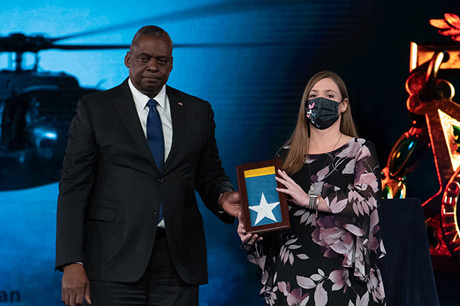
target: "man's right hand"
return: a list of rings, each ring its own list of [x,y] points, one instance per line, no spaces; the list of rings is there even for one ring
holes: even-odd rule
[[[87,304],[91,304],[90,293],[90,284],[83,266],[82,264],[76,263],[75,264],[71,264],[64,267],[64,271],[62,279],[62,300],[66,306],[71,306],[84,305],[84,299]]]

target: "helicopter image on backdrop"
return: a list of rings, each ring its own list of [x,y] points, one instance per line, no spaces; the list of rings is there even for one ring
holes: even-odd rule
[[[48,38],[43,35],[25,35],[21,33],[14,33],[0,38],[0,52],[6,52],[11,53],[9,66],[14,68],[0,70],[0,190],[11,190],[34,187],[58,181],[60,177],[60,170],[66,142],[66,133],[71,120],[74,115],[77,102],[80,97],[100,90],[96,88],[86,88],[80,87],[78,80],[73,76],[63,72],[38,71],[39,63],[38,52],[51,49],[66,50],[129,49],[129,45],[71,45],[57,44],[58,41],[95,33],[91,31],[55,38]],[[32,68],[24,69],[23,64],[23,55],[28,52],[33,53],[35,60]]]
[[[9,68],[0,70],[0,191],[29,188],[59,181],[68,127],[74,115],[78,99],[86,94],[103,90],[96,87],[81,87],[77,78],[64,72],[39,71],[39,52],[50,50],[76,51],[81,50],[102,50],[129,49],[130,44],[60,44],[61,41],[85,36],[137,27],[147,24],[167,22],[172,23],[212,16],[227,15],[243,12],[277,11],[279,7],[285,7],[284,1],[279,0],[268,3],[264,2],[240,5],[232,2],[214,3],[171,12],[96,29],[53,38],[42,35],[26,35],[22,33],[12,33],[7,36],[0,36],[0,53],[11,53]],[[174,44],[174,49],[183,48],[222,48],[226,49],[241,48],[245,49],[275,47],[282,45],[286,47],[298,45],[301,41],[290,40],[280,41],[271,39],[258,41],[239,38],[232,42],[228,40],[216,42]],[[34,53],[34,63],[31,68],[24,68],[23,58],[25,53]],[[220,32],[217,37],[226,37]]]

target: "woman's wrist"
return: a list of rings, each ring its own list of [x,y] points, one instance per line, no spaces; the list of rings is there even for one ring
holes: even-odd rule
[[[317,209],[318,201],[318,195],[309,195],[309,199],[308,208],[309,210],[313,210],[312,211]]]
[[[309,207],[310,195],[306,194],[305,200],[301,203],[300,203],[302,207],[306,208],[308,209]]]

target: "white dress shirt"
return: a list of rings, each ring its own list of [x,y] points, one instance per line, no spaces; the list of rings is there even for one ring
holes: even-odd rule
[[[169,100],[166,94],[166,86],[165,84],[161,90],[154,98],[158,103],[157,109],[162,123],[162,127],[164,139],[164,147],[165,151],[164,161],[166,161],[171,149],[173,132],[172,128],[172,124],[170,107]],[[150,98],[135,88],[130,79],[129,78],[128,82],[133,98],[141,125],[144,132],[145,137],[147,138],[147,129],[146,127],[149,110],[147,103]]]
[[[162,127],[164,139],[164,160],[165,162],[171,150],[173,133],[170,107],[169,100],[166,94],[166,85],[164,85],[160,92],[153,98],[158,102],[157,109],[162,123]],[[149,106],[148,108],[147,103],[150,98],[135,88],[130,79],[129,78],[128,82],[133,98],[138,115],[144,134],[147,140],[147,119],[149,111]],[[158,227],[165,228],[164,218],[158,223]]]

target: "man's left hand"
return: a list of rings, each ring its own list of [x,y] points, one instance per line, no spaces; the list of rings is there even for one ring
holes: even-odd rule
[[[223,192],[219,199],[219,207],[231,216],[236,217],[237,217],[240,210],[241,203],[240,199],[240,195],[238,191],[235,191],[231,192]]]

